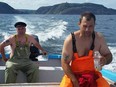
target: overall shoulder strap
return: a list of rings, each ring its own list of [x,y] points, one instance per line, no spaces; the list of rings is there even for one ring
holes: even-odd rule
[[[95,32],[93,30],[92,37],[93,40],[92,43],[90,50],[93,50],[94,48],[94,44],[95,36]]]
[[[15,42],[16,46],[19,46],[19,43],[17,41],[17,35],[15,34],[14,38],[15,36]]]
[[[28,36],[29,35],[25,34],[26,41],[26,45],[28,45]]]
[[[19,46],[17,35],[15,35],[15,40],[16,46]],[[25,33],[26,43],[24,44],[28,45],[28,35],[26,34]]]
[[[72,42],[73,52],[76,53],[77,51],[76,45],[76,41],[75,37],[74,32],[71,33],[72,37]],[[93,38],[92,44],[90,50],[93,50],[94,48],[94,44],[95,36],[95,32],[93,32],[92,35],[92,40]]]
[[[76,53],[77,52],[76,45],[76,41],[75,37],[74,32],[71,33],[72,37],[72,41],[73,53]]]

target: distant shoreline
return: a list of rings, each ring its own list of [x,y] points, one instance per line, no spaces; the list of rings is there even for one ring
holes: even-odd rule
[[[66,3],[56,4],[52,6],[45,6],[41,7],[36,10],[22,9],[15,9],[7,4],[2,2],[0,2],[0,7],[1,11],[0,9],[0,14],[50,14],[65,15],[76,15],[80,14],[85,11],[90,11],[97,15],[116,15],[116,9],[114,9],[108,8],[104,6],[99,4],[89,3],[81,3],[83,4],[75,3]]]

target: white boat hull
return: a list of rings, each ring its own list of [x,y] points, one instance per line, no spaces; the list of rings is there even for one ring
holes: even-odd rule
[[[62,78],[63,74],[64,75],[63,71],[61,67],[60,59],[50,59],[47,61],[37,61],[34,63],[38,63],[39,69],[38,67],[39,71],[38,75],[39,73],[39,82],[41,83],[56,82],[60,82]],[[4,78],[5,74],[4,76],[5,72],[5,65],[1,60],[0,65],[1,63],[0,68],[0,84],[4,84],[5,82],[4,83]],[[19,73],[17,77],[17,81],[15,82],[20,83],[26,83],[27,81],[26,82],[26,77],[20,70]]]

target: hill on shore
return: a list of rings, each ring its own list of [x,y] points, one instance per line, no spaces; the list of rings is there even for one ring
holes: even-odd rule
[[[13,8],[7,4],[2,2],[0,2],[0,14],[12,14],[19,13],[19,11]]]
[[[39,8],[36,10],[19,9],[15,9],[7,4],[2,2],[0,2],[0,14],[67,14],[71,15],[80,14],[85,11],[90,11],[94,13],[94,14],[101,15],[114,15],[116,14],[116,10],[114,9],[108,8],[104,6],[99,4],[89,3],[81,3],[83,4],[75,3],[64,3],[58,4],[51,6],[43,6]]]
[[[47,6],[38,8],[36,11],[37,14],[72,14],[70,15],[75,14],[79,14],[85,11],[90,11],[96,14],[100,14],[103,15],[108,14],[106,15],[116,14],[116,10],[109,8],[107,8],[102,5],[90,3],[85,3],[81,4],[75,3],[60,3],[62,4],[58,4],[51,6]]]

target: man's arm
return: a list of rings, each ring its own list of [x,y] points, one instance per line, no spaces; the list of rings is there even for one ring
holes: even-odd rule
[[[32,42],[34,46],[35,46],[42,51],[42,53],[46,55],[47,53],[41,46],[39,43],[39,41],[38,43],[32,35],[30,39],[31,40],[31,44]]]
[[[102,34],[101,38],[100,42],[101,42],[100,52],[103,57],[103,60],[101,60],[105,63],[103,64],[106,65],[110,63],[111,63],[112,59],[112,55],[110,51],[104,38]]]
[[[78,82],[73,73],[70,66],[70,63],[72,59],[73,54],[72,49],[72,41],[70,40],[71,36],[69,36],[64,42],[63,48],[62,51],[62,56],[61,61],[62,67],[63,69],[65,74],[70,78],[72,82],[74,87],[78,87]]]
[[[0,49],[3,60],[4,60],[6,63],[7,59],[5,55],[5,52],[4,47],[10,45],[11,44],[10,39],[6,39],[8,40],[4,40],[0,45]]]

